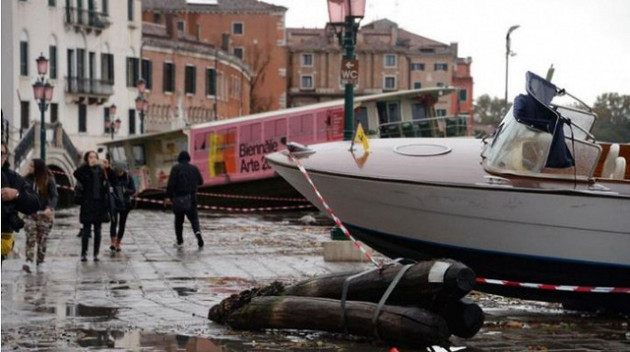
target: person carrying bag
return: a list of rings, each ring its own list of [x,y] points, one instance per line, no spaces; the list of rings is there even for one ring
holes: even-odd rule
[[[112,240],[110,250],[120,252],[121,250],[121,242],[125,232],[126,221],[129,213],[132,207],[131,198],[136,192],[134,181],[129,175],[124,164],[120,163],[114,163],[112,178],[114,186],[113,189],[113,195],[115,202],[115,209],[110,227],[110,236]]]

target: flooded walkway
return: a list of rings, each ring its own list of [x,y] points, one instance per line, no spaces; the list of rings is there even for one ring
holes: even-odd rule
[[[16,242],[20,256],[7,259],[2,265],[2,350],[37,351],[127,350],[148,351],[388,351],[388,346],[371,341],[321,333],[296,331],[236,332],[207,320],[208,309],[230,294],[278,280],[288,283],[326,273],[367,268],[369,264],[353,263],[331,263],[323,261],[321,243],[329,239],[329,226],[304,226],[296,220],[307,213],[278,213],[271,215],[215,215],[204,212],[201,216],[205,247],[199,251],[190,228],[185,229],[183,249],[174,248],[173,215],[167,212],[139,210],[131,212],[122,252],[109,254],[109,223],[104,226],[100,262],[92,262],[90,249],[87,263],[79,262],[78,209],[59,211],[49,242],[46,263],[29,273],[22,271],[24,238],[20,233]],[[452,339],[453,343],[470,351],[630,351],[630,334],[627,320],[620,317],[588,315],[560,310],[556,305],[474,294],[487,315],[486,323],[478,335],[470,340]]]

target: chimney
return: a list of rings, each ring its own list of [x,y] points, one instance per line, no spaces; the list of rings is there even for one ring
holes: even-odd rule
[[[175,17],[173,14],[172,14],[166,14],[165,17],[166,36],[171,39],[176,39]]]
[[[222,50],[229,53],[230,51],[230,34],[228,33],[223,33],[222,35],[221,46],[221,50]]]

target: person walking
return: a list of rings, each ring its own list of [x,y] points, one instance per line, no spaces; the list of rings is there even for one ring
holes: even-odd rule
[[[82,233],[81,262],[87,261],[87,254],[90,234],[92,227],[94,230],[94,246],[93,257],[95,262],[99,261],[98,257],[101,240],[101,231],[102,223],[109,221],[107,198],[108,187],[105,178],[105,174],[102,168],[99,164],[98,156],[95,151],[87,151],[84,156],[84,163],[74,171],[73,176],[82,184],[84,189],[83,199],[80,206],[80,221],[82,225]]]
[[[29,273],[31,272],[28,262],[33,263],[36,250],[36,266],[38,267],[45,260],[47,238],[53,227],[54,211],[56,207],[58,199],[57,187],[53,176],[50,172],[44,160],[40,159],[33,159],[29,164],[28,172],[25,178],[30,184],[35,192],[39,196],[40,206],[38,211],[25,218],[26,244],[25,248],[26,262],[23,266],[23,270]]]
[[[183,248],[183,227],[184,217],[187,217],[190,221],[197,240],[198,247],[202,248],[204,244],[201,233],[197,208],[197,202],[196,197],[197,187],[203,184],[203,179],[197,167],[190,164],[191,157],[187,151],[181,151],[177,159],[178,163],[172,167],[169,176],[166,193],[165,206],[171,205],[175,216],[176,247]]]
[[[9,154],[8,145],[2,141],[1,148],[2,173],[1,178],[1,261],[4,261],[13,248],[14,242],[14,233],[19,231],[24,226],[24,222],[19,217],[18,212],[28,215],[37,212],[40,207],[39,197],[21,175],[10,169],[10,165],[8,161]]]
[[[121,242],[125,232],[126,221],[131,208],[131,198],[136,192],[134,181],[129,175],[124,164],[120,163],[114,163],[113,171],[110,177],[114,185],[115,207],[114,214],[111,221],[110,228],[110,235],[112,243],[109,250],[120,252],[121,250]]]

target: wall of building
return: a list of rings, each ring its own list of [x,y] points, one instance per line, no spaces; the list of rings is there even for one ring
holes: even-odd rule
[[[186,33],[190,36],[214,45],[232,54],[237,50],[242,49],[243,59],[251,69],[254,76],[253,96],[256,101],[252,103],[252,112],[257,112],[274,110],[286,107],[286,60],[284,30],[284,11],[274,12],[265,11],[259,12],[237,11],[229,12],[183,12],[175,14],[177,21],[182,21]],[[157,9],[144,12],[143,19],[148,22],[164,21],[166,16]],[[233,34],[233,27],[235,23],[242,23],[243,34]]]
[[[170,127],[185,124],[191,124],[242,116],[250,113],[250,88],[249,84],[251,77],[248,67],[239,59],[206,44],[174,38],[160,38],[145,36],[143,50],[143,58],[152,62],[152,89],[148,90],[149,109],[147,115],[148,125],[148,131],[166,130]],[[172,63],[175,68],[175,91],[167,91],[164,86],[164,63]],[[195,93],[185,93],[186,66],[195,68],[196,73],[195,88]],[[206,94],[206,69],[215,70],[216,74],[216,94]]]
[[[443,44],[399,29],[395,23],[387,20],[381,20],[362,28],[358,33],[355,55],[359,63],[359,78],[355,88],[355,95],[376,94],[389,91],[412,89],[418,84],[422,87],[448,86],[465,87],[471,92],[467,95],[472,96],[472,78],[469,70],[471,61],[457,59],[457,43]],[[342,52],[337,40],[330,28],[324,29],[287,29],[289,66],[288,85],[290,106],[305,105],[333,99],[342,99],[344,95],[344,87],[340,81]],[[452,115],[458,112],[458,97],[454,94],[440,98],[435,107],[440,114]],[[301,80],[305,76],[312,76],[313,87],[304,87]],[[312,65],[303,65],[303,55],[312,55]],[[386,65],[385,61],[388,56],[392,56],[396,59],[394,65]],[[467,108],[473,107],[471,98],[465,102]],[[386,79],[394,80],[393,86],[386,86]]]
[[[6,29],[12,34],[14,41],[3,42],[3,48],[12,53],[12,59],[2,63],[3,77],[3,91],[2,108],[9,115],[12,126],[16,128],[11,139],[14,144],[20,140],[20,101],[29,102],[29,121],[40,120],[40,112],[33,98],[32,86],[37,76],[35,59],[42,53],[49,58],[49,46],[53,45],[57,47],[57,78],[49,80],[55,87],[52,103],[58,104],[58,119],[76,146],[81,151],[95,149],[98,143],[109,138],[109,134],[105,133],[104,119],[104,108],[116,103],[118,110],[118,117],[123,121],[118,136],[127,136],[129,131],[129,109],[134,109],[134,100],[137,94],[135,87],[126,87],[126,57],[139,57],[141,37],[141,0],[132,0],[133,10],[133,19],[129,21],[127,6],[121,6],[118,1],[108,0],[108,14],[109,26],[98,33],[71,26],[66,23],[66,1],[57,0],[55,6],[49,6],[47,1],[3,1],[3,37]],[[95,54],[93,79],[101,79],[101,53],[109,53],[114,55],[114,75],[113,94],[86,106],[87,119],[86,132],[79,132],[79,95],[68,93],[68,49],[84,49],[86,53],[85,77],[89,77],[89,53]],[[28,76],[20,76],[20,42],[23,38],[28,42]],[[102,1],[96,1],[96,12],[102,12]],[[11,13],[11,20],[6,23],[12,27],[5,28],[6,13]],[[12,8],[10,12],[5,12],[5,3],[11,3]],[[50,122],[50,108],[45,115],[45,121]],[[72,8],[76,7],[76,0],[69,0]],[[83,6],[87,10],[88,3],[84,1]],[[76,60],[72,64],[76,73]],[[9,86],[4,84],[10,80]],[[5,94],[5,90],[11,94]]]

